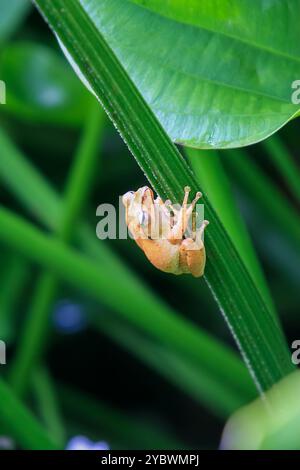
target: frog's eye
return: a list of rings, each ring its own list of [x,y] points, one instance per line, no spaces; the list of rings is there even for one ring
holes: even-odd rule
[[[142,211],[139,215],[139,216],[138,220],[140,225],[142,226],[146,226],[148,223],[149,219],[148,214],[144,211]]]

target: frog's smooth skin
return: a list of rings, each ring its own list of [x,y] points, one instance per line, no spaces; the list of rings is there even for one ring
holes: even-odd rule
[[[206,255],[203,240],[203,232],[209,221],[204,220],[199,228],[194,231],[192,237],[186,237],[185,233],[197,201],[201,198],[202,194],[199,191],[190,205],[188,201],[190,190],[189,186],[184,188],[184,195],[183,202],[179,209],[175,209],[169,200],[163,202],[160,197],[154,198],[153,192],[149,187],[145,186],[135,191],[129,191],[121,198],[126,209],[126,223],[133,237],[138,245],[144,252],[149,261],[157,268],[162,271],[178,275],[186,273],[191,274],[195,277],[199,277],[203,275],[206,261]]]

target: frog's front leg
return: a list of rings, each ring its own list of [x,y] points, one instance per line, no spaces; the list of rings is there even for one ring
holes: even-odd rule
[[[171,230],[171,233],[169,238],[170,242],[176,243],[176,241],[183,239],[184,234],[187,229],[188,224],[191,216],[198,200],[202,197],[202,192],[197,192],[195,197],[191,204],[188,207],[188,200],[191,189],[188,186],[184,188],[184,193],[185,191],[183,202],[180,210],[176,210],[171,206],[175,214],[176,221],[174,225]]]

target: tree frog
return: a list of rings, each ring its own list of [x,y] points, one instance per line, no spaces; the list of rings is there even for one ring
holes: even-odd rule
[[[122,200],[126,210],[126,222],[129,230],[138,245],[144,252],[149,261],[159,270],[177,275],[186,273],[198,277],[203,276],[206,260],[206,255],[203,240],[204,229],[209,222],[204,220],[199,228],[195,228],[195,214],[194,209],[197,202],[203,195],[198,191],[191,204],[187,204],[191,189],[187,185],[184,189],[183,204],[176,209],[169,200],[163,202],[160,197],[154,198],[153,192],[149,187],[145,186],[135,191],[130,191],[123,195]],[[192,233],[187,233],[189,220],[193,221]]]

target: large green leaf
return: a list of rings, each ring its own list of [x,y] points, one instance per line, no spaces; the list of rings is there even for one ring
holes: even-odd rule
[[[291,102],[292,82],[300,77],[300,0],[200,0],[79,0],[83,7],[115,53],[173,141],[190,146],[207,148],[214,147],[225,148],[245,145],[259,141],[276,131],[299,111],[299,107]]]

